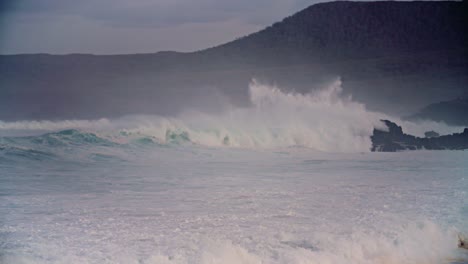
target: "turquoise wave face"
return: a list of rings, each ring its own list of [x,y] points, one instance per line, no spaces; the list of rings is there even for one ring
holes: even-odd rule
[[[20,162],[21,160],[38,161],[43,161],[64,159],[71,158],[71,153],[79,156],[84,152],[88,152],[89,157],[97,156],[106,154],[93,153],[92,149],[99,148],[112,148],[118,146],[119,144],[98,136],[96,134],[84,132],[74,129],[70,129],[36,136],[16,137],[0,137],[0,162]]]
[[[32,149],[18,147],[10,146],[0,145],[0,162],[4,161],[5,162],[10,162],[14,161],[18,159],[23,159],[39,161],[43,161],[55,159],[58,157],[56,155],[50,152],[43,151]]]
[[[179,132],[170,130],[167,130],[165,140],[166,138],[166,142],[171,143],[180,144],[190,142],[190,138],[188,132],[184,131]]]
[[[167,130],[163,140],[151,136],[143,135],[139,133],[119,132],[108,133],[104,135],[72,129],[62,130],[62,131],[47,133],[41,135],[17,137],[12,136],[6,137],[0,137],[0,163],[7,164],[25,161],[38,161],[42,162],[50,160],[75,161],[91,161],[98,162],[125,161],[127,156],[147,151],[154,148],[165,148],[173,146],[181,146],[191,143],[189,133],[184,131]]]
[[[116,145],[115,143],[100,137],[92,133],[88,133],[79,131],[75,129],[69,129],[53,133],[48,133],[40,136],[30,137],[24,137],[19,139],[28,141],[33,144],[51,146],[49,147],[64,146],[74,146],[85,145],[112,146]]]

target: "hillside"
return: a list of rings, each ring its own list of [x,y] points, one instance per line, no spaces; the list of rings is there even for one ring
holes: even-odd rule
[[[467,4],[463,2],[391,2],[335,2],[316,4],[259,32],[220,46],[192,53],[163,52],[151,54],[101,56],[80,54],[58,56],[44,54],[0,56],[0,120],[82,118],[112,117],[128,114],[174,114],[186,108],[195,107],[211,110],[223,107],[225,98],[234,104],[243,106],[248,103],[247,85],[253,77],[304,93],[338,76],[342,78],[345,91],[375,110],[399,114],[406,114],[432,102],[447,100],[468,93],[468,31]]]
[[[459,49],[465,49],[468,43],[467,29],[468,19],[466,15],[466,4],[461,2],[396,2],[392,1],[374,2],[355,2],[340,1],[316,4],[264,30],[233,42],[201,52],[205,55],[218,56],[222,53],[226,57],[233,56],[232,60],[241,58],[250,63],[264,64],[273,61],[282,65],[286,62],[295,62],[299,61],[328,63],[338,61],[357,59],[368,59],[417,53]]]
[[[431,104],[423,108],[415,114],[408,117],[408,119],[413,120],[427,120],[442,121],[446,123],[451,125],[464,126],[468,126],[468,97],[463,98],[458,98],[453,100],[440,102]]]

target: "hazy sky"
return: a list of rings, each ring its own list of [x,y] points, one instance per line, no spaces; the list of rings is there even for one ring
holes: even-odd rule
[[[73,53],[84,53],[107,54],[154,52],[164,50],[189,51],[197,50],[220,44],[259,30],[320,0],[0,0],[0,54],[33,53],[52,53],[56,54]]]

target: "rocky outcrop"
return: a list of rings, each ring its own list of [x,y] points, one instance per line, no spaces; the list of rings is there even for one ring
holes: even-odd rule
[[[386,125],[388,129],[387,131],[375,128],[371,137],[372,143],[372,152],[393,152],[407,150],[419,150],[423,149],[432,150],[461,150],[468,149],[468,128],[465,128],[462,133],[456,133],[449,135],[422,138],[403,133],[402,127],[388,120],[381,120]]]

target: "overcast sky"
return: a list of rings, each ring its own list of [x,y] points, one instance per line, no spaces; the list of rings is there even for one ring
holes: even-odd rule
[[[155,52],[164,50],[193,51],[217,45],[259,30],[320,0],[0,0],[0,54],[35,53],[51,53],[55,54],[78,53],[110,54]]]

